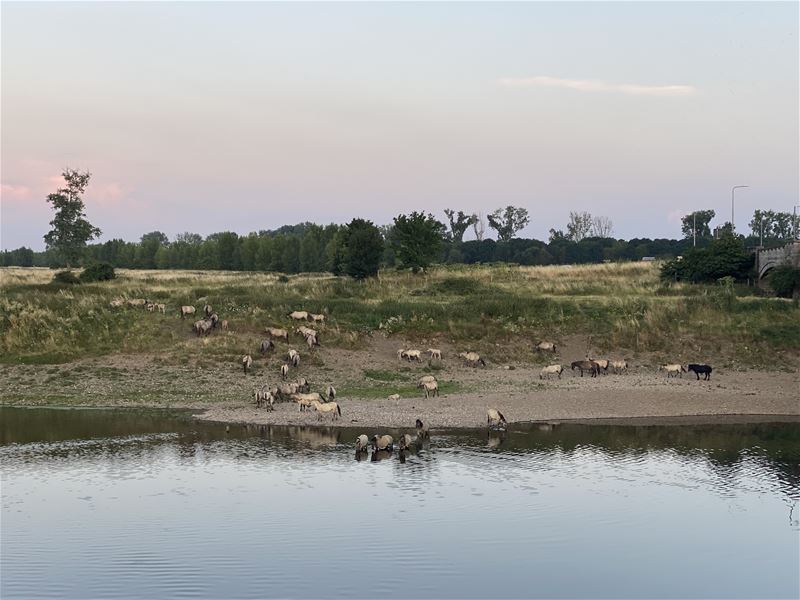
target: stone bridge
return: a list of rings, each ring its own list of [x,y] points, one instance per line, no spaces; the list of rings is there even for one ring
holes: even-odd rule
[[[759,281],[773,268],[785,264],[790,264],[800,268],[800,240],[796,240],[778,248],[756,251],[756,264],[758,275]]]

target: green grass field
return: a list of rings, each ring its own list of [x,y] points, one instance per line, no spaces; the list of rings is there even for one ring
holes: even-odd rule
[[[795,367],[800,343],[800,306],[792,301],[756,296],[744,287],[729,295],[720,286],[661,283],[656,263],[623,263],[581,266],[521,267],[512,265],[439,267],[421,276],[403,272],[382,272],[379,278],[362,283],[325,274],[285,277],[262,273],[175,271],[119,271],[116,281],[61,287],[51,283],[52,270],[11,268],[1,269],[2,291],[0,298],[0,360],[6,363],[53,364],[112,354],[149,354],[165,364],[213,364],[220,359],[231,360],[258,341],[265,326],[289,326],[288,312],[303,309],[328,315],[323,337],[326,346],[352,348],[378,333],[409,340],[437,340],[478,350],[491,348],[494,357],[521,357],[520,350],[545,339],[557,342],[567,336],[585,335],[597,349],[633,353],[669,353],[697,345],[737,366],[764,368]],[[200,308],[207,301],[231,324],[232,333],[202,344],[200,352],[186,353],[187,344],[194,343],[190,320],[179,319],[179,305],[191,304]],[[110,307],[115,298],[143,298],[167,304],[167,315],[150,314],[140,309]],[[411,386],[411,382],[386,381],[366,373],[366,380]]]

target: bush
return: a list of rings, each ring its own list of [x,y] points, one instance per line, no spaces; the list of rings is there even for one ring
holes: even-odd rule
[[[682,258],[669,261],[662,266],[661,277],[665,280],[681,280],[696,283],[717,281],[722,278],[731,276],[738,281],[746,279],[750,274],[754,260],[753,255],[745,250],[743,243],[734,236],[727,236],[715,241],[707,248],[693,248],[688,250]]]
[[[769,277],[769,283],[775,293],[780,297],[791,298],[795,292],[800,292],[800,268],[796,268],[789,265],[775,267]]]
[[[92,282],[114,280],[116,276],[114,269],[109,263],[96,263],[86,268],[80,275],[80,281],[84,283]]]
[[[72,285],[81,283],[80,281],[71,270],[66,271],[60,271],[55,274],[53,278],[53,282],[56,283]]]

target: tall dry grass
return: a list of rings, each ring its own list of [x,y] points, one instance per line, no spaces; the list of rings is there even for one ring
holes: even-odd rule
[[[287,313],[300,308],[329,315],[324,335],[325,345],[357,347],[367,334],[378,332],[410,339],[438,339],[516,357],[534,341],[586,334],[596,348],[684,356],[689,352],[714,351],[744,364],[783,364],[797,354],[800,331],[800,310],[795,303],[777,299],[752,297],[724,298],[715,286],[665,285],[659,279],[658,266],[649,262],[576,266],[519,267],[514,265],[440,267],[422,275],[384,270],[377,279],[359,282],[322,273],[287,277],[274,274],[213,271],[119,270],[117,280],[62,288],[51,282],[53,272],[47,269],[0,268],[0,350],[4,362],[57,362],[118,352],[156,354],[178,362],[196,345],[188,322],[178,318],[179,305],[211,303],[232,325],[231,335],[217,336],[202,344],[201,351],[209,360],[250,350],[266,326],[288,326]],[[140,297],[167,304],[167,316],[155,315],[137,309],[111,309],[110,300]]]

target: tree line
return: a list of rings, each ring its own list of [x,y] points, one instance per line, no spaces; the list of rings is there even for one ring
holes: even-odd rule
[[[106,263],[116,268],[269,271],[291,273],[326,271],[360,278],[372,275],[381,267],[409,268],[416,273],[434,263],[482,263],[503,262],[527,265],[570,264],[640,259],[644,257],[671,258],[682,254],[695,245],[702,248],[709,245],[714,237],[709,224],[715,215],[713,210],[696,211],[682,218],[683,239],[613,239],[613,222],[607,217],[572,211],[564,229],[551,229],[548,241],[515,237],[531,221],[527,209],[513,206],[498,209],[486,216],[448,209],[444,210],[445,220],[441,222],[430,213],[416,212],[398,215],[391,224],[379,227],[369,221],[357,218],[345,225],[320,225],[308,222],[242,235],[226,231],[204,236],[188,232],[177,235],[172,241],[161,231],[146,232],[137,243],[116,239],[101,243],[88,244],[101,233],[85,219],[82,196],[90,180],[90,174],[67,169],[63,174],[66,185],[47,197],[55,212],[50,231],[44,238],[48,248],[42,253],[25,247],[3,252],[0,261],[3,266],[73,267],[82,264]],[[755,236],[740,239],[743,245],[757,243],[763,234],[765,244],[782,242],[795,234],[797,224],[788,213],[756,211],[750,225]],[[476,240],[463,241],[464,235],[472,227]],[[495,231],[497,240],[485,238],[487,226]]]
[[[118,239],[87,245],[82,256],[82,264],[107,263],[117,268],[270,271],[289,273],[329,271],[338,274],[345,273],[345,266],[354,256],[354,248],[372,244],[380,267],[397,267],[421,270],[433,263],[467,264],[504,262],[528,265],[572,264],[641,259],[645,257],[667,258],[679,255],[692,245],[690,240],[634,238],[630,240],[588,237],[576,242],[563,238],[555,238],[547,242],[535,239],[513,238],[507,241],[488,239],[457,242],[431,235],[425,243],[415,243],[417,233],[408,228],[376,227],[367,221],[355,224],[322,226],[308,222],[242,236],[234,232],[220,232],[203,237],[195,233],[183,233],[170,240],[160,231],[146,233],[137,243]],[[77,262],[68,263],[54,248],[39,253],[25,247],[1,253],[0,262],[3,266],[30,266],[55,267],[78,266]],[[400,215],[408,221],[410,215]]]

